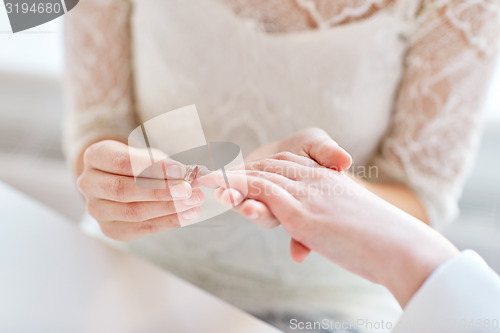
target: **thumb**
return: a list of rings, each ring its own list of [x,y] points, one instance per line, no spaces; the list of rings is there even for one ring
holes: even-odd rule
[[[320,135],[314,136],[305,148],[305,153],[319,164],[325,167],[340,171],[348,170],[352,163],[352,157],[332,139],[325,133]]]

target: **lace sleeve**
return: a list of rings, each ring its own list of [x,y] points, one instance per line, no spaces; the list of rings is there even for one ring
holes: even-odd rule
[[[76,9],[67,15],[66,24],[66,60],[65,83],[66,107],[67,111],[63,131],[63,146],[68,160],[74,166],[79,155],[89,144],[97,140],[106,138],[125,139],[135,126],[135,118],[133,109],[130,24],[131,4],[125,0],[87,0],[81,2]]]
[[[430,222],[440,230],[458,214],[457,204],[465,178],[471,166],[480,135],[482,103],[494,68],[500,33],[500,0],[428,0],[423,3],[417,18],[417,25],[409,38],[410,45],[405,60],[405,71],[396,101],[392,124],[373,163],[379,167],[379,179],[404,183],[417,193],[426,207]]]

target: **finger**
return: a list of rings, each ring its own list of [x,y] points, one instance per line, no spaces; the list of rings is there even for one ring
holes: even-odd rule
[[[175,161],[168,159],[166,155],[154,149],[143,149],[130,147],[120,142],[111,140],[104,140],[88,147],[85,152],[84,157],[85,165],[99,170],[118,175],[129,176],[133,176],[145,178],[164,179],[168,178],[175,179],[182,179],[185,175],[185,166]]]
[[[195,207],[181,213],[160,217],[137,223],[133,223],[121,221],[103,222],[100,225],[103,234],[110,238],[121,241],[129,241],[151,234],[157,233],[179,227],[191,223],[201,216],[201,211],[199,207]]]
[[[265,172],[257,170],[249,170],[245,171],[240,171],[235,173],[237,173],[249,176],[265,179],[278,185],[284,189],[295,197],[298,198],[307,192],[307,188],[303,183],[292,180],[284,176],[275,173]],[[231,175],[236,172],[230,171]]]
[[[141,186],[137,185],[135,179],[131,177],[115,175],[96,170],[93,170],[86,173],[78,179],[78,185],[80,189],[87,197],[91,197],[120,202],[158,201],[177,200],[183,200],[191,197],[192,189],[188,183],[183,181],[175,181],[152,179],[141,179]]]
[[[222,199],[222,195],[226,189],[221,187],[217,187],[214,192],[214,196],[217,201],[222,202],[221,197]]]
[[[326,167],[339,171],[347,170],[352,165],[352,157],[342,148],[325,132],[321,130],[317,130],[313,133],[305,134],[307,137],[303,149],[304,153],[319,164]]]
[[[267,206],[261,202],[251,199],[247,199],[240,205],[234,210],[238,211],[242,215],[250,220],[254,223],[268,229],[271,229],[279,226],[280,222],[276,219]]]
[[[246,170],[234,169],[226,170],[225,173],[236,173],[254,175],[262,177],[281,185],[283,187],[288,186],[292,187],[295,181],[307,176],[313,169],[302,165],[308,162],[304,160],[298,161],[303,164],[299,164],[288,160],[282,160],[270,158],[246,163]],[[197,185],[212,188],[217,188],[224,176],[221,171],[215,171],[199,177],[196,183]],[[289,154],[277,154],[277,157],[283,157]],[[301,159],[308,159],[306,158],[302,157],[289,153]],[[318,165],[315,162],[311,161],[314,165]]]
[[[293,238],[291,240],[290,246],[290,250],[291,256],[294,261],[298,263],[302,263],[307,257],[311,251],[311,250]]]
[[[291,180],[295,181],[300,180],[313,176],[315,172],[318,172],[317,168],[309,167],[287,160],[279,160],[271,158],[250,162],[246,166],[247,170],[260,171],[267,173],[279,175],[283,176]]]
[[[320,166],[317,162],[308,157],[298,155],[291,152],[285,151],[286,152],[282,152],[269,156],[268,158],[277,160],[281,160],[293,162],[301,165],[311,167],[315,167]]]
[[[302,216],[301,203],[290,193],[280,186],[264,178],[260,177],[249,176],[238,172],[230,172],[226,173],[230,188],[240,192],[241,193],[246,193],[247,198],[259,201],[266,205],[274,216],[281,222],[286,221],[294,220]],[[219,187],[228,188],[228,187],[223,177],[215,177]]]
[[[196,185],[197,186],[201,186],[213,189],[216,189],[220,187],[219,183],[224,181],[223,175],[221,171],[212,171],[199,176],[196,178],[195,182],[192,183]]]
[[[245,196],[243,194],[236,190],[231,188],[227,189],[223,188],[218,188],[214,193],[216,200],[218,201],[226,207],[235,208],[242,202],[245,200]]]
[[[280,225],[279,221],[275,218],[267,207],[267,206],[260,202],[252,199],[245,199],[243,195],[234,189],[219,188],[215,190],[214,195],[219,202],[228,207],[232,207],[234,211],[239,213],[253,222],[263,227],[270,229],[274,228]],[[240,204],[238,205],[232,205],[235,200],[239,200]]]
[[[124,203],[105,200],[91,200],[87,205],[87,209],[90,215],[100,221],[115,221],[117,220],[125,222],[140,222],[160,217],[183,212],[195,207],[202,205],[205,199],[203,191],[199,189],[194,189],[191,197],[182,201],[175,202],[171,201],[143,202],[136,202]]]

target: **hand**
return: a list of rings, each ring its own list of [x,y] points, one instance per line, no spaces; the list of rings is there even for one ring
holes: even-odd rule
[[[129,241],[151,233],[155,233],[180,226],[199,217],[200,213],[200,206],[204,200],[204,195],[201,189],[192,187],[182,180],[185,175],[185,167],[177,162],[166,159],[160,152],[154,151],[154,160],[158,162],[148,169],[136,179],[133,175],[131,157],[135,163],[143,165],[151,165],[151,157],[148,151],[132,148],[120,142],[109,140],[105,140],[89,146],[84,153],[84,168],[77,181],[78,186],[86,201],[88,211],[98,222],[105,235],[116,240]]]
[[[395,296],[403,307],[432,272],[443,263],[458,254],[458,250],[440,234],[411,216],[380,198],[352,180],[344,174],[313,164],[305,157],[291,154],[285,158],[281,155],[246,164],[247,171],[237,170],[226,172],[231,188],[222,191],[227,192],[231,190],[234,197],[241,189],[248,191],[247,197],[264,203],[294,239],[310,249],[316,251],[344,268],[373,282],[385,285]],[[223,188],[226,184],[218,174],[206,176]]]
[[[309,128],[300,131],[280,141],[263,146],[251,153],[246,159],[247,162],[262,159],[272,155],[279,156],[274,154],[283,153],[280,157],[286,160],[287,152],[309,158],[309,164],[323,166],[334,170],[341,171],[347,170],[350,166],[352,162],[351,156],[343,149],[324,131],[318,128]],[[279,222],[275,217],[263,203],[255,200],[248,199],[238,206],[235,210],[255,223],[267,228],[273,228],[279,226]],[[291,245],[291,253],[294,260],[301,263],[307,256],[310,251],[292,238]],[[223,192],[217,192],[219,200],[223,202],[226,200],[220,196]]]
[[[253,151],[246,159],[247,162],[263,159],[281,152],[290,152],[297,155],[307,157],[324,167],[339,171],[343,171],[349,168],[352,162],[351,156],[334,141],[324,130],[317,128],[308,128],[297,132],[290,136],[282,140],[265,145]]]

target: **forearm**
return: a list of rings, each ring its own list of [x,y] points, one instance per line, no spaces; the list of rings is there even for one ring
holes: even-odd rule
[[[386,204],[380,203],[377,210],[376,205],[369,210],[373,212],[371,223],[373,227],[383,229],[383,243],[375,237],[368,237],[365,241],[366,249],[370,249],[369,253],[371,265],[371,271],[375,273],[374,281],[387,287],[395,297],[403,308],[420,288],[427,279],[436,269],[459,253],[456,247],[442,235],[433,229],[421,223],[417,219],[394,207],[390,207]],[[366,234],[373,236],[370,231]]]
[[[65,24],[65,46],[66,54],[65,71],[66,119],[64,129],[64,148],[67,159],[76,176],[80,175],[83,169],[83,153],[89,145],[107,139],[114,139],[122,142],[137,125],[134,103],[131,40],[131,20],[132,6],[130,1],[98,0],[87,0],[77,7],[80,8],[67,17]]]

